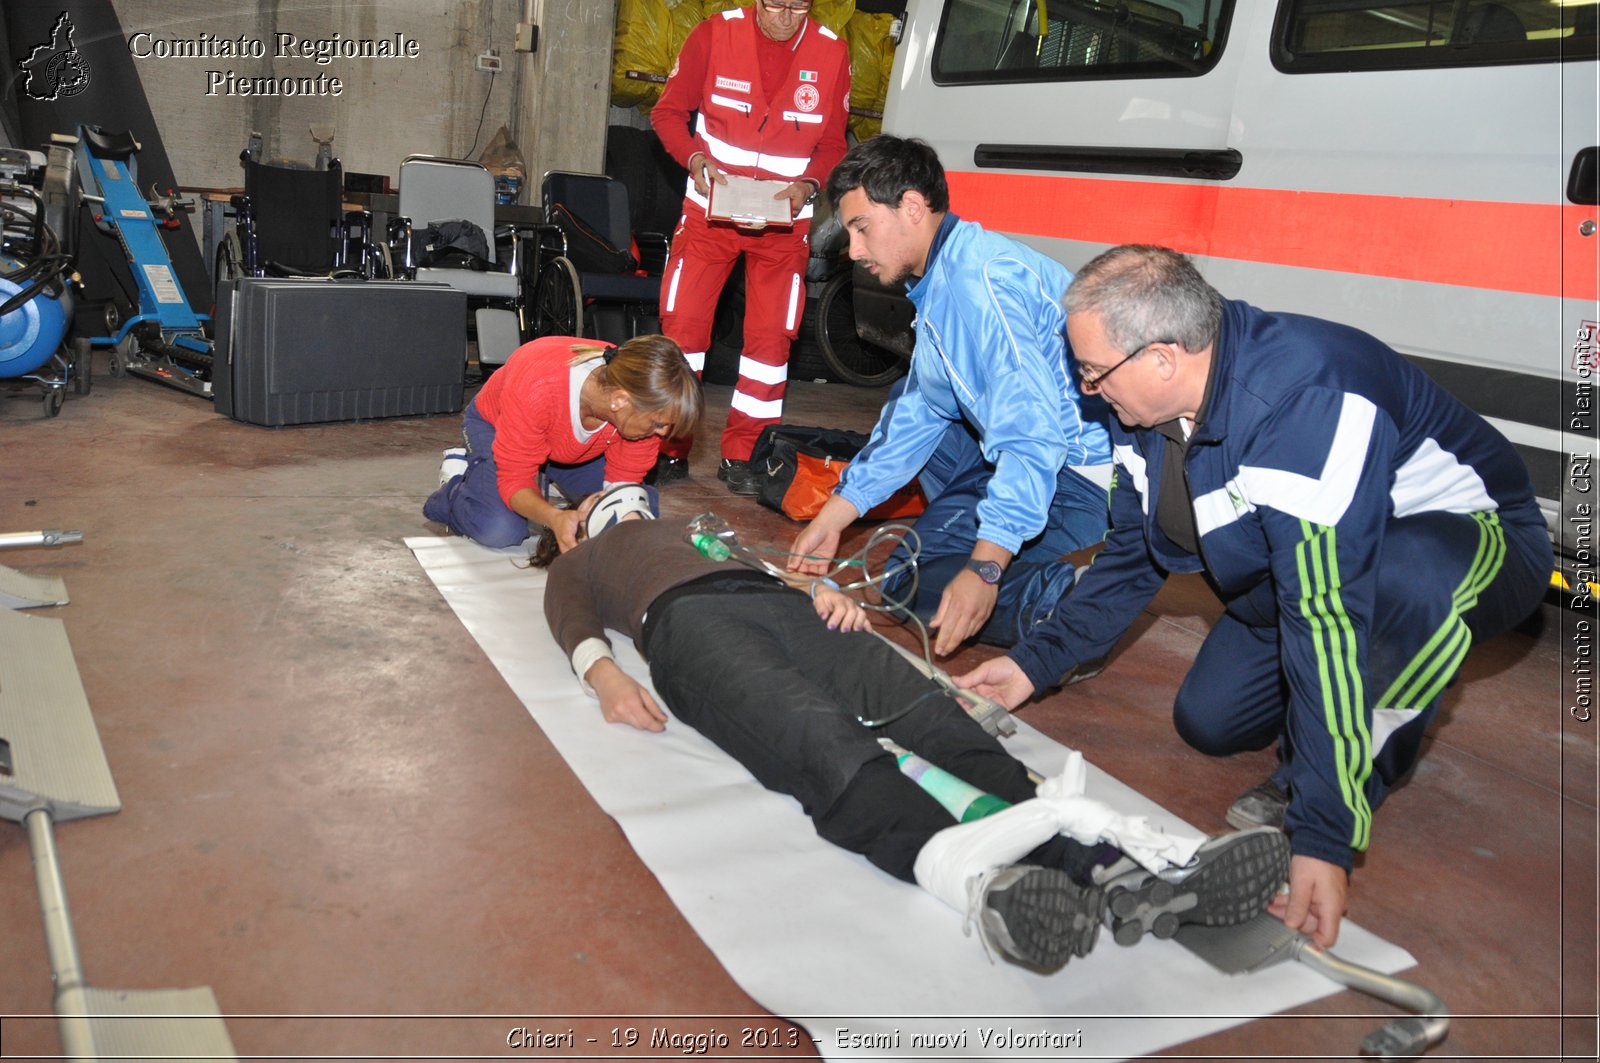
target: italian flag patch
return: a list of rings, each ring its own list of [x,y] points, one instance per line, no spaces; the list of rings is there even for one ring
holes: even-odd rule
[[[819,79],[816,71],[804,70],[799,71],[799,80],[803,82],[815,82]]]

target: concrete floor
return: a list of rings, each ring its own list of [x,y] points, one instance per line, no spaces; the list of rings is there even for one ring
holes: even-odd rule
[[[419,513],[459,418],[443,416],[267,430],[219,418],[206,402],[141,379],[108,377],[100,355],[94,389],[45,421],[35,393],[0,402],[0,531],[81,528],[82,545],[6,551],[0,563],[66,579],[72,604],[38,613],[63,618],[125,808],[119,814],[61,825],[56,832],[84,966],[91,984],[115,989],[212,986],[241,1057],[450,1058],[540,1054],[506,1049],[512,1026],[599,1037],[589,1053],[641,1056],[640,1049],[610,1048],[611,1032],[671,1019],[674,1030],[730,1033],[752,1026],[793,1034],[732,983],[548,743],[411,558],[402,537],[439,533]],[[1596,1058],[1596,730],[1568,717],[1563,652],[1578,617],[1549,603],[1527,628],[1476,649],[1447,702],[1420,770],[1377,814],[1373,845],[1354,877],[1352,917],[1418,957],[1412,976],[1438,992],[1457,1016],[1437,1059]],[[1219,830],[1229,799],[1269,770],[1269,753],[1216,761],[1188,751],[1172,731],[1169,702],[1217,607],[1202,583],[1179,579],[1164,591],[1100,678],[1024,708],[1025,718],[1204,829]],[[58,1055],[47,960],[24,831],[0,828],[0,1055]],[[1168,1053],[1203,1058],[1345,1058],[1390,1008],[1345,991],[1287,1017],[1258,1020]],[[690,479],[664,493],[664,515],[680,519],[711,507],[736,522],[745,541],[786,546],[795,526],[726,492],[710,473],[729,388],[708,387],[713,421],[702,429]],[[839,385],[793,384],[788,421],[864,429],[883,394]],[[964,669],[991,651],[970,649],[951,666]]]

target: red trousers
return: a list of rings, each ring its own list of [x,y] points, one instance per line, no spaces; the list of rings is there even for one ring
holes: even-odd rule
[[[662,331],[679,344],[696,373],[703,372],[718,298],[738,256],[744,254],[746,291],[743,339],[738,378],[721,442],[721,457],[746,461],[763,426],[781,421],[791,343],[797,335],[806,297],[804,277],[808,254],[809,219],[797,221],[791,229],[773,228],[760,233],[707,222],[703,209],[686,201],[684,215],[675,231],[661,293]],[[660,453],[676,457],[687,455],[690,441],[664,441]]]

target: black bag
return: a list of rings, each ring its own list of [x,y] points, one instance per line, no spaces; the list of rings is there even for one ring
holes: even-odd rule
[[[444,268],[462,268],[485,272],[492,268],[487,236],[481,227],[470,221],[461,219],[434,222],[422,229],[413,231],[413,240],[418,263],[424,266]]]
[[[761,477],[757,501],[796,520],[809,520],[816,516],[833,492],[845,467],[866,444],[868,437],[860,433],[832,428],[772,424],[763,429],[750,455],[751,468]],[[918,515],[926,506],[919,487],[914,483],[903,488],[867,514],[868,518],[883,519]]]
[[[551,220],[565,234],[567,243],[567,257],[580,272],[588,272],[618,274],[632,273],[638,266],[629,248],[618,249],[571,212],[565,204],[557,203],[551,207]]]

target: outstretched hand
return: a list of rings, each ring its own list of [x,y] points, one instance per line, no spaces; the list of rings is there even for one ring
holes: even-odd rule
[[[816,610],[830,630],[851,631],[867,630],[871,625],[867,610],[856,600],[844,592],[818,584],[813,599]]]
[[[1269,904],[1268,911],[1281,920],[1291,929],[1306,934],[1318,948],[1329,948],[1336,942],[1341,921],[1347,910],[1348,876],[1343,868],[1311,856],[1296,855],[1291,858],[1288,891],[1277,895]]]
[[[938,656],[947,656],[959,650],[963,643],[981,630],[993,612],[998,596],[998,587],[985,583],[976,573],[963,571],[947,584],[942,593],[939,606],[928,625],[938,632],[933,649]]]
[[[599,697],[603,717],[607,722],[627,724],[637,729],[657,732],[664,731],[667,718],[647,689],[622,670],[612,658],[601,658],[589,670],[586,679]]]
[[[1003,656],[992,659],[963,675],[955,676],[953,680],[959,688],[971,690],[1000,704],[1008,710],[1013,710],[1031,696],[1035,689],[1032,682],[1015,662],[1010,657]]]
[[[552,521],[551,526],[556,538],[559,551],[565,553],[574,548],[578,541],[577,537],[578,529],[584,517],[576,510],[558,510]]]

